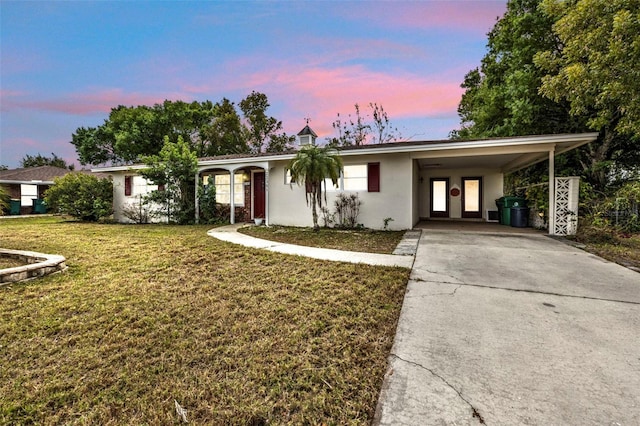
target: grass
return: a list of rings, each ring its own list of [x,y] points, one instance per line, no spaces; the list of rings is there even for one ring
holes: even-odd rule
[[[69,269],[65,273],[0,288],[0,424],[179,424],[173,400],[188,410],[187,419],[193,424],[367,424],[371,423],[408,277],[408,270],[312,260],[235,246],[206,236],[206,226],[106,225],[64,222],[57,218],[15,219],[0,223],[0,239],[4,248],[31,250],[66,256]]]
[[[25,265],[26,263],[14,258],[6,257],[0,257],[0,269],[6,269]]]
[[[586,250],[608,260],[622,265],[628,267],[634,267],[640,269],[640,234],[621,234],[612,229],[606,229],[590,226],[585,226],[580,228],[577,236],[573,237],[574,240],[583,244]]]
[[[391,254],[404,235],[403,231],[345,230],[326,228],[321,228],[319,232],[313,232],[313,228],[275,226],[265,227],[250,226],[239,229],[242,233],[259,238],[285,243],[325,248],[373,253]]]

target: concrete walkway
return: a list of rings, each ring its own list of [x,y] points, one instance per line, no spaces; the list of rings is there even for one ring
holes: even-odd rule
[[[527,234],[491,234],[432,229],[423,231],[404,301],[374,424],[387,425],[639,425],[640,419],[640,274],[543,235]]]
[[[215,228],[208,231],[208,235],[221,240],[253,248],[263,249],[279,253],[303,256],[316,259],[384,266],[398,266],[406,268],[411,268],[413,264],[415,251],[418,240],[414,231],[399,243],[402,248],[401,253],[391,255],[345,251],[310,247],[281,243],[252,237],[238,232],[238,229],[247,225],[243,224],[236,224]]]

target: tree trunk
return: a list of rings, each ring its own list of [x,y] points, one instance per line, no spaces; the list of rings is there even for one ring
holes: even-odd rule
[[[312,210],[313,224],[313,228],[314,232],[319,232],[318,217],[317,210],[316,205],[317,207],[316,198],[316,194],[309,194],[311,195],[312,203]]]

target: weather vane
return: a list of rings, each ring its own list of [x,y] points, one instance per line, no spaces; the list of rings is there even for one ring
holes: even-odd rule
[[[305,117],[304,120],[305,120],[307,125],[308,125],[311,120],[309,117]]]

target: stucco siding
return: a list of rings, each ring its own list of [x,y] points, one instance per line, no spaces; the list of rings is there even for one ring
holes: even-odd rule
[[[486,220],[486,210],[497,210],[495,200],[503,195],[503,175],[499,170],[489,169],[437,169],[435,170],[423,170],[419,173],[422,180],[419,185],[420,213],[421,218],[430,218],[430,178],[449,178],[449,189],[456,187],[460,189],[463,177],[483,177],[482,198],[482,217]],[[449,217],[455,219],[462,217],[462,210],[461,197],[449,195]]]
[[[412,161],[408,154],[352,156],[342,158],[344,165],[365,165],[369,163],[380,163],[380,192],[368,192],[367,189],[356,191],[341,191],[346,194],[357,193],[359,198],[362,203],[358,222],[371,229],[382,229],[384,225],[384,219],[389,217],[393,219],[389,224],[389,229],[401,230],[411,228],[413,224],[413,210],[412,203],[413,195],[411,183],[413,179]],[[304,187],[285,183],[285,173],[286,161],[279,161],[271,164],[269,175],[269,223],[276,225],[312,226],[312,218],[311,209],[306,205]],[[326,205],[333,213],[335,200],[340,191],[336,189],[330,189],[327,194],[327,201]],[[323,225],[322,219],[319,224]]]

